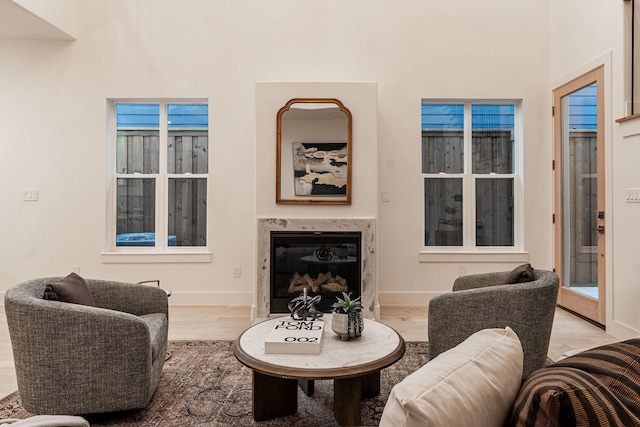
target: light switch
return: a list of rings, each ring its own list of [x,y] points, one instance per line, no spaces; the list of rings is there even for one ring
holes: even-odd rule
[[[640,203],[640,188],[629,188],[625,189],[625,202],[628,203]]]

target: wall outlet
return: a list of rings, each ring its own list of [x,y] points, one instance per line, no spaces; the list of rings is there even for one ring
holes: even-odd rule
[[[78,265],[72,265],[71,269],[73,273],[80,274],[80,266]]]
[[[23,190],[23,201],[37,201],[38,199],[38,190]]]
[[[241,268],[240,266],[236,266],[234,267],[233,268],[233,278],[240,278],[241,276]]]

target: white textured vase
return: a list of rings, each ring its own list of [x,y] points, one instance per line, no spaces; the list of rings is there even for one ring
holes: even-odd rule
[[[364,325],[361,312],[354,312],[349,314],[339,313],[332,313],[332,322],[331,326],[333,331],[340,336],[342,340],[350,340],[361,336]]]

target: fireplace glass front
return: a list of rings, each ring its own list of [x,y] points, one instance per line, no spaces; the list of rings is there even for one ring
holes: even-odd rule
[[[352,299],[361,296],[361,232],[306,232],[272,231],[270,237],[270,309],[271,313],[289,313],[288,303],[294,298],[302,294],[305,286],[309,296],[321,295],[321,299],[317,307],[319,311],[328,313],[337,296],[342,297],[342,292],[351,293]]]

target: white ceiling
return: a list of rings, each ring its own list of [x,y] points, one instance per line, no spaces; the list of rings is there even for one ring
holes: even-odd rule
[[[24,8],[10,0],[0,0],[0,39],[41,39],[64,40],[73,40],[73,37]]]

